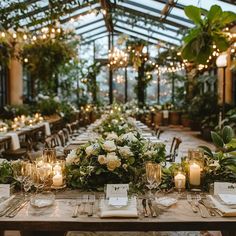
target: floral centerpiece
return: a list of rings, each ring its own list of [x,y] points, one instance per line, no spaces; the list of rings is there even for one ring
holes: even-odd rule
[[[151,160],[159,163],[165,160],[165,144],[152,144],[142,138],[138,132],[130,132],[122,134],[119,136],[114,132],[107,134],[105,138],[100,138],[95,141],[79,147],[78,149],[71,152],[66,158],[67,166],[67,181],[68,185],[74,188],[101,190],[104,188],[104,184],[115,183],[131,183],[136,188],[140,188],[142,185],[142,181],[144,170],[144,163]]]

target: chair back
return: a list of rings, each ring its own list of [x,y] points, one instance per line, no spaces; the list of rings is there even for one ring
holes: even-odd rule
[[[58,133],[59,139],[60,137],[61,145],[62,146],[64,147],[66,143],[66,140],[63,130],[60,130]]]
[[[182,142],[182,140],[180,138],[176,137],[174,137],[172,141],[171,147],[170,150],[170,154],[171,160],[169,161],[174,162],[176,157],[177,156],[179,147]]]

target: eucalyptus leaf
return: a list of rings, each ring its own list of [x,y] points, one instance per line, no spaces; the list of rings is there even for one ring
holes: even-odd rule
[[[215,132],[212,131],[211,133],[211,137],[213,142],[215,146],[223,148],[224,147],[224,143],[222,138]]]
[[[225,126],[222,131],[222,137],[225,144],[229,143],[232,139],[234,135],[233,129],[229,126]]]

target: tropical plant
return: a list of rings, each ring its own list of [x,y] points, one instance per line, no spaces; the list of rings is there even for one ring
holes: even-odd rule
[[[210,184],[216,181],[235,182],[236,180],[236,138],[234,138],[234,134],[233,129],[229,126],[225,126],[219,134],[215,132],[211,132],[212,140],[216,148],[216,152],[212,152],[208,147],[204,146],[200,146],[204,151],[205,156],[206,156],[205,160],[204,171],[204,184],[205,188],[208,188]]]
[[[236,20],[236,14],[232,12],[226,11],[222,11],[221,7],[217,5],[212,6],[209,11],[207,11],[192,5],[184,7],[184,10],[187,17],[194,22],[195,26],[194,28],[190,29],[189,33],[184,37],[184,43],[181,54],[183,58],[191,62],[198,64],[205,64],[214,51],[213,45],[216,45],[216,48],[221,52],[225,51],[230,45],[230,40],[227,36],[223,31],[223,30],[227,25]]]

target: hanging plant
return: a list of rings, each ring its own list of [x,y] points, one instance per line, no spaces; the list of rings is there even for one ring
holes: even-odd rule
[[[6,38],[5,37],[1,37],[0,40],[0,65],[3,66],[7,66],[8,64],[13,50],[10,44]]]
[[[226,11],[222,11],[221,7],[217,5],[212,6],[209,11],[204,10],[200,8],[190,5],[191,6],[186,6],[184,10],[187,17],[193,21],[196,26],[190,30],[187,36],[184,37],[184,44],[182,48],[182,57],[187,60],[191,62],[198,64],[205,64],[210,56],[214,50],[212,45],[216,45],[216,48],[221,52],[226,51],[230,44],[230,40],[228,36],[222,31],[226,26],[236,20],[236,14],[232,12]]]
[[[24,45],[23,49],[20,56],[24,62],[27,57],[27,63],[24,64],[29,71],[31,76],[34,80],[38,82],[41,87],[52,92],[55,92],[56,85],[57,81],[57,77],[59,73],[61,68],[73,58],[76,56],[76,44],[77,42],[69,40],[68,35],[62,33],[59,35],[49,35],[45,38],[38,38],[32,43]]]

